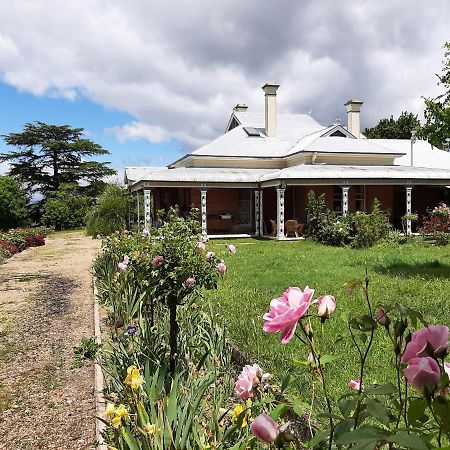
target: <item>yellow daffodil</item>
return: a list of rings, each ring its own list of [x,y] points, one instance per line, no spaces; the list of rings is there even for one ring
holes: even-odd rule
[[[105,409],[105,416],[111,419],[114,417],[115,413],[115,407],[113,403],[108,403]]]
[[[125,405],[121,404],[116,408],[115,412],[115,416],[118,417],[122,418],[122,416],[125,420],[129,420],[130,417],[126,408]]]
[[[233,422],[234,422],[238,420],[238,418],[245,409],[244,405],[243,404],[239,404],[232,410]],[[244,418],[243,417],[241,428],[243,428],[247,426],[247,421],[245,415]]]
[[[144,379],[139,370],[136,366],[133,365],[127,368],[127,376],[124,381],[124,383],[132,388],[132,390],[138,390],[140,386],[144,383]]]
[[[149,423],[148,423],[144,426],[144,430],[147,434],[152,435],[156,433],[157,429],[156,425]]]
[[[121,416],[115,416],[112,420],[112,424],[115,428],[119,428],[119,427],[121,424]]]

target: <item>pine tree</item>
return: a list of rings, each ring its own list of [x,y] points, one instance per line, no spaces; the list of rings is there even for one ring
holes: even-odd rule
[[[52,193],[57,191],[62,184],[71,183],[82,184],[91,184],[97,182],[107,175],[112,175],[117,172],[108,166],[110,162],[98,162],[89,159],[93,156],[109,154],[109,152],[96,143],[83,137],[83,128],[73,128],[67,125],[48,125],[40,121],[33,123],[27,123],[21,133],[11,133],[3,136],[6,143],[18,149],[0,155],[0,162],[9,162],[10,167],[9,174],[25,185],[31,193],[39,192],[46,198]]]

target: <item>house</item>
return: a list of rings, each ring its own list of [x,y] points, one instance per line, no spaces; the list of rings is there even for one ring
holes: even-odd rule
[[[350,212],[370,210],[375,199],[379,200],[383,209],[388,212],[394,225],[400,226],[402,216],[407,212],[425,214],[427,209],[445,199],[447,188],[450,184],[450,153],[431,147],[428,142],[414,139],[410,140],[367,139],[361,134],[360,125],[361,100],[350,100],[345,104],[347,112],[347,126],[337,123],[324,127],[307,114],[278,114],[276,104],[278,84],[268,83],[262,87],[265,95],[265,113],[250,112],[245,104],[236,104],[227,125],[225,133],[204,146],[178,159],[167,167],[126,167],[125,182],[133,193],[144,196],[144,225],[150,227],[155,218],[155,210],[177,205],[181,214],[189,210],[192,205],[200,209],[202,230],[209,234],[242,233],[259,236],[274,233],[279,240],[285,237],[285,221],[292,218],[303,224],[306,220],[307,193],[312,190],[318,195],[323,193],[328,207],[343,214]],[[411,234],[411,221],[407,222],[407,229]]]

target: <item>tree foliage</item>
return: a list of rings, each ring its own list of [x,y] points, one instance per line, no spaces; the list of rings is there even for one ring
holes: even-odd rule
[[[48,226],[52,226],[57,230],[81,227],[85,226],[85,217],[89,209],[92,205],[93,201],[91,197],[80,194],[77,184],[63,184],[54,194],[53,192],[43,205],[44,213],[41,219],[42,223]]]
[[[94,236],[98,234],[105,236],[111,234],[116,231],[125,230],[131,205],[132,199],[129,193],[124,189],[116,184],[109,184],[99,197],[96,205],[89,210],[86,219],[86,230],[88,235]]]
[[[412,131],[419,131],[421,127],[420,122],[417,115],[404,111],[396,120],[392,115],[388,120],[387,118],[381,119],[375,127],[365,129],[364,134],[368,139],[410,139]]]
[[[9,176],[0,176],[0,229],[5,230],[23,225],[25,223],[27,216],[27,198],[20,185],[16,180]]]
[[[94,183],[108,175],[112,175],[117,172],[109,167],[107,162],[99,162],[88,160],[91,156],[110,154],[107,150],[90,140],[83,138],[83,128],[73,128],[67,125],[49,125],[39,121],[34,123],[27,123],[21,133],[11,133],[3,136],[5,143],[18,149],[0,155],[0,162],[8,161],[10,165],[9,175],[26,184],[32,192],[40,191],[46,198],[50,193],[58,191],[61,185],[68,183],[80,183],[87,184]]]
[[[446,42],[443,47],[444,51],[443,70],[441,75],[437,75],[438,79],[438,85],[443,86],[445,92],[435,98],[424,98],[426,108],[424,112],[425,118],[425,123],[421,135],[426,138],[433,145],[442,149],[447,146],[450,146],[450,141],[446,141],[450,138],[450,42]]]

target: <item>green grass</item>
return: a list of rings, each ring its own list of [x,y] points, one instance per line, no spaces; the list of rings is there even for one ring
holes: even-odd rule
[[[358,365],[357,354],[350,341],[345,314],[355,315],[368,311],[361,288],[350,293],[343,285],[347,282],[364,279],[366,266],[370,280],[370,295],[372,305],[402,303],[422,311],[429,321],[450,324],[450,247],[436,247],[417,242],[411,242],[405,245],[385,244],[363,250],[325,246],[308,241],[296,241],[282,242],[250,239],[233,241],[239,250],[235,256],[226,256],[225,241],[211,241],[207,247],[226,260],[228,272],[218,289],[207,294],[219,321],[226,324],[230,338],[234,345],[246,354],[251,362],[258,362],[264,370],[272,372],[281,380],[293,360],[305,360],[307,356],[306,348],[294,337],[288,345],[281,345],[278,335],[267,335],[262,330],[262,315],[267,311],[271,299],[279,296],[288,286],[297,286],[303,289],[306,284],[315,289],[316,297],[322,294],[333,294],[336,298],[338,307],[332,318],[325,323],[325,334],[328,338],[322,353],[340,355],[339,359],[327,365],[326,372],[333,396],[348,392],[347,383],[351,378],[358,378]],[[393,354],[382,327],[377,332],[372,353],[368,361],[367,383],[394,380],[394,371],[391,358]],[[298,383],[302,397],[307,401],[310,397],[312,375],[300,368]],[[315,322],[315,334],[320,333],[320,326]],[[343,340],[335,344],[337,336],[344,336]]]

